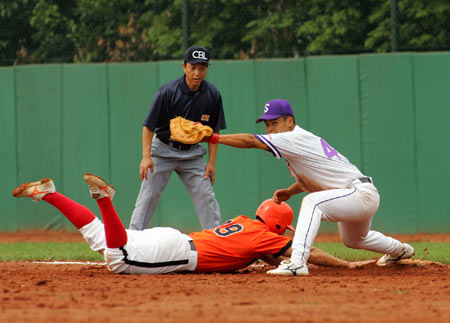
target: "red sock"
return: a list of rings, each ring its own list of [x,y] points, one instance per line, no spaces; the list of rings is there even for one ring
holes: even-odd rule
[[[87,224],[91,223],[96,217],[88,208],[57,192],[53,193],[47,193],[42,199],[58,209],[78,230]]]
[[[124,246],[127,242],[127,234],[125,228],[122,223],[121,220],[116,212],[111,200],[108,196],[97,200],[97,203],[101,211],[103,219],[105,230],[106,244],[108,248],[118,248]]]

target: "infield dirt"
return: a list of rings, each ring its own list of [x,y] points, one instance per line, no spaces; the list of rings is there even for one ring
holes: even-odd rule
[[[384,267],[368,266],[361,269],[341,269],[310,266],[310,275],[305,277],[274,277],[264,274],[269,267],[250,267],[237,274],[196,274],[142,275],[113,275],[104,266],[68,264],[41,264],[29,262],[0,262],[0,322],[234,322],[446,322],[450,322],[450,266],[418,261],[408,261],[401,264]],[[0,234],[0,243],[10,243],[16,241],[82,241],[78,234],[56,233],[26,233],[22,234]],[[415,235],[401,238],[405,241],[449,241],[446,235],[430,237]],[[316,241],[333,241],[335,237],[319,236]]]

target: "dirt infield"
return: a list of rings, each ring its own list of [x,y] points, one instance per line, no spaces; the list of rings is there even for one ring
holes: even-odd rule
[[[201,274],[137,275],[116,275],[109,273],[105,266],[70,264],[40,264],[28,262],[0,262],[0,322],[86,322],[94,320],[104,322],[351,322],[450,322],[450,266],[414,261],[409,261],[402,264],[383,267],[370,266],[352,270],[310,266],[310,277],[273,277],[263,274],[270,267],[250,267],[238,274]],[[47,234],[39,238],[39,234],[24,236],[0,234],[0,243],[19,241],[81,241],[78,235]],[[333,241],[333,237],[318,236],[318,241]],[[406,241],[424,241],[410,238]]]

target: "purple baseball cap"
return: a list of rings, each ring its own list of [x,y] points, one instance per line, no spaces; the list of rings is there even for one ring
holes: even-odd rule
[[[266,103],[264,107],[264,114],[256,120],[256,124],[264,120],[273,120],[278,118],[284,115],[287,115],[294,116],[292,108],[290,104],[287,100],[279,99],[274,99],[276,100],[271,100]]]

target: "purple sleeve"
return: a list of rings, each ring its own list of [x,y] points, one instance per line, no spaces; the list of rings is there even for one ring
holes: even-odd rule
[[[275,158],[276,157],[277,159],[281,159],[282,156],[280,152],[273,144],[265,135],[259,135],[255,134],[254,136],[262,143],[266,145],[269,148]]]

